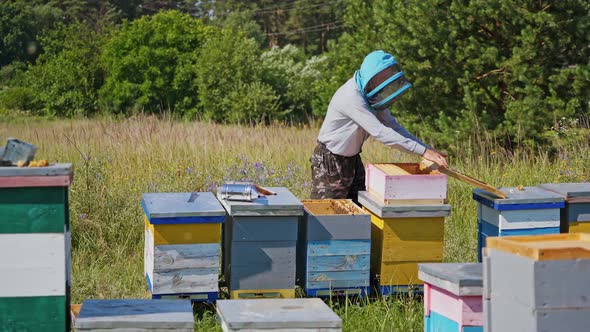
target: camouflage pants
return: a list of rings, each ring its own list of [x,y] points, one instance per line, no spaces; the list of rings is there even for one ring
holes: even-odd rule
[[[311,157],[312,184],[311,199],[341,199],[348,198],[358,203],[358,191],[365,191],[365,171],[359,154],[349,157],[337,155],[330,152],[323,143],[318,143]]]

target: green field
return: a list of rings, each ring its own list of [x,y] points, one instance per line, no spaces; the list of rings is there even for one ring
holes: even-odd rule
[[[265,186],[286,186],[301,199],[308,198],[310,190],[310,170],[309,157],[315,145],[318,127],[252,127],[180,122],[139,117],[125,120],[88,120],[52,121],[31,119],[0,123],[0,139],[14,136],[38,145],[37,158],[57,162],[73,162],[75,169],[74,183],[71,188],[72,256],[73,275],[72,302],[79,303],[88,298],[148,298],[143,271],[143,222],[140,202],[142,193],[158,191],[206,191],[225,180],[251,179]],[[585,181],[590,178],[588,163],[590,151],[587,140],[558,140],[550,154],[544,149],[509,152],[497,148],[492,139],[481,138],[468,142],[457,142],[459,153],[450,156],[450,166],[496,186],[535,185],[539,183]],[[344,320],[345,331],[422,331],[422,303],[416,299],[404,297],[357,303],[333,303],[334,309]],[[471,187],[449,178],[449,202],[452,206],[452,213],[445,225],[445,261],[454,262],[476,261],[476,206],[471,197]],[[418,161],[415,157],[391,149],[371,140],[364,146],[363,162]],[[204,307],[199,310],[197,329],[202,331],[219,330],[212,308]]]

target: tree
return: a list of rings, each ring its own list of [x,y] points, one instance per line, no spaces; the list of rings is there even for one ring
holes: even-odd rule
[[[167,11],[151,16],[145,16],[130,23],[125,21],[120,31],[115,34],[105,47],[102,59],[107,72],[106,82],[99,95],[105,108],[110,111],[127,113],[132,110],[143,110],[149,112],[173,111],[181,113],[194,112],[198,102],[196,96],[198,95],[195,69],[198,62],[198,54],[204,42],[216,33],[216,29],[206,26],[200,21],[177,11]]]

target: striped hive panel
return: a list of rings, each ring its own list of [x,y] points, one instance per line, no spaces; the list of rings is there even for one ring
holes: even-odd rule
[[[150,224],[146,217],[146,228],[149,228],[154,237],[154,245],[182,244],[211,243],[221,243],[221,224],[219,223],[182,224]]]

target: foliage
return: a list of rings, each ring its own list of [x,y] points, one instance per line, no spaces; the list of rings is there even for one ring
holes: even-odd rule
[[[195,68],[197,64],[200,48],[208,38],[215,34],[216,30],[189,16],[176,11],[169,11],[150,16],[145,16],[132,22],[125,22],[120,30],[108,42],[104,49],[102,60],[108,72],[105,83],[100,92],[101,102],[105,110],[115,113],[119,112],[128,113],[132,110],[142,110],[146,112],[158,112],[169,111],[184,114],[195,109],[197,102],[197,88]]]

